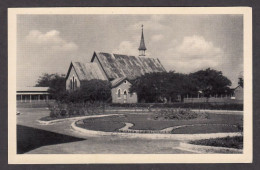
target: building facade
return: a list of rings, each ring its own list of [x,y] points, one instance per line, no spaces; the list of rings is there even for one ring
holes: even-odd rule
[[[50,99],[50,95],[48,91],[49,88],[47,87],[18,87],[16,91],[16,96],[17,102],[33,102],[44,101],[48,101]]]
[[[235,88],[234,91],[234,98],[237,100],[243,101],[243,95],[244,95],[243,91],[243,87],[241,86],[239,86]]]
[[[107,79],[103,74],[96,63],[87,63],[75,62],[71,62],[70,66],[67,73],[66,80],[66,90],[70,91],[74,91],[80,88],[82,82],[85,81],[95,79],[103,80],[107,80]]]
[[[112,103],[136,103],[138,94],[132,93],[134,94],[129,93],[129,89],[131,86],[131,81],[147,73],[158,72],[167,72],[163,66],[158,58],[154,58],[146,57],[145,54],[146,48],[144,38],[143,29],[143,25],[142,27],[141,38],[139,50],[139,56],[126,55],[122,54],[117,54],[102,52],[94,52],[91,59],[88,63],[75,62],[71,62],[70,66],[67,73],[66,80],[66,89],[69,91],[73,91],[78,89],[82,83],[82,81],[96,79],[102,80],[106,80],[110,82],[112,87],[111,91]]]
[[[125,77],[124,78],[120,78],[116,79],[115,80],[111,82],[112,86],[111,92],[112,98],[112,103],[137,103],[138,101],[137,95],[134,91],[134,93],[130,93],[129,90],[131,86],[131,84],[129,80]]]

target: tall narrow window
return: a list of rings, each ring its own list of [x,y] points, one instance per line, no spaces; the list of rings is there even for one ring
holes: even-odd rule
[[[73,86],[72,79],[70,81],[70,89],[72,90],[73,87],[71,86]]]
[[[74,88],[75,84],[74,86],[75,80],[73,75],[73,79],[72,83],[73,81],[72,87],[73,85],[73,92],[74,90],[75,86]]]
[[[118,97],[121,97],[121,91],[122,90],[118,89]]]
[[[75,89],[77,89],[77,79],[75,79],[75,84],[74,82],[75,86]]]

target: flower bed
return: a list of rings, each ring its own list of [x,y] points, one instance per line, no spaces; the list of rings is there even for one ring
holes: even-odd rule
[[[170,108],[165,108],[167,109],[162,109],[158,111],[155,112],[154,120],[160,119],[158,120],[171,119],[183,120],[198,119],[208,119],[209,117],[208,113],[200,112],[196,112],[192,111],[189,109],[182,109],[176,108],[178,109]]]
[[[221,138],[211,139],[197,140],[188,142],[191,144],[200,145],[212,146],[219,147],[225,147],[239,149],[243,149],[243,136],[238,136],[236,137],[229,137]]]

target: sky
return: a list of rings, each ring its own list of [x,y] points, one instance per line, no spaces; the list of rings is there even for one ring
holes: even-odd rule
[[[153,57],[159,59],[167,71],[173,71],[183,73],[188,73],[197,71],[203,69],[210,68],[222,71],[223,75],[229,78],[232,83],[232,87],[236,87],[238,78],[243,72],[243,15],[237,15],[151,15],[100,15],[95,14],[87,15],[28,15],[18,15],[17,22],[17,87],[34,86],[40,76],[44,73],[52,73],[67,74],[68,69],[71,61],[89,62],[94,52],[94,51],[133,55],[138,56],[138,48],[140,43],[141,33],[141,25],[144,24],[144,35],[147,52],[146,50],[147,57]]]

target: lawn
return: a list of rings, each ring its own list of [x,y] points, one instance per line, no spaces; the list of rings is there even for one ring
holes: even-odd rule
[[[198,140],[189,142],[189,143],[199,145],[213,146],[218,147],[225,147],[239,149],[243,149],[243,136],[239,136],[235,137],[230,137],[220,138],[212,139]]]
[[[101,131],[112,132],[117,131],[121,128],[125,126],[124,122],[135,124],[131,129],[140,130],[161,130],[170,127],[176,126],[189,125],[188,126],[173,130],[172,133],[176,133],[180,134],[185,133],[205,133],[228,132],[237,132],[242,130],[237,127],[237,125],[242,126],[243,124],[243,115],[236,115],[214,114],[209,114],[208,119],[201,119],[179,120],[174,119],[170,120],[154,120],[154,114],[126,114],[123,116],[111,116],[107,117],[97,118],[86,119],[82,121],[77,126],[88,129]],[[189,126],[190,125],[196,125],[194,126]]]

